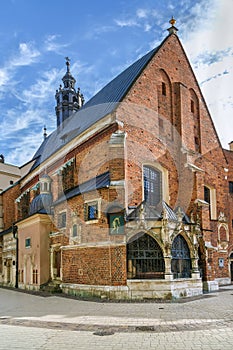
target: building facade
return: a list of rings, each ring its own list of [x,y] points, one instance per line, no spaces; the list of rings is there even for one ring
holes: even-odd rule
[[[65,293],[121,299],[160,298],[167,299],[199,295],[206,291],[218,290],[220,284],[230,284],[233,277],[232,207],[233,161],[232,150],[228,151],[222,149],[211,118],[199,86],[177,34],[177,30],[172,19],[168,35],[161,44],[134,63],[114,79],[85,104],[83,96],[75,86],[75,80],[70,71],[70,63],[67,57],[67,70],[56,96],[57,129],[46,138],[32,159],[30,169],[14,188],[14,212],[4,220],[4,228],[0,234],[2,238],[2,249],[6,249],[4,239],[17,225],[17,253],[15,274],[19,288],[38,289],[47,283],[58,285]],[[7,191],[2,194],[4,213],[10,205]],[[2,272],[4,284],[8,283],[5,268]],[[7,262],[2,250],[3,267]]]

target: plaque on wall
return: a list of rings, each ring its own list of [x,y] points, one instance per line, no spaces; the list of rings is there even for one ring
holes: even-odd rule
[[[109,218],[110,234],[117,235],[124,234],[124,214],[122,213],[111,213],[110,215],[109,213]]]

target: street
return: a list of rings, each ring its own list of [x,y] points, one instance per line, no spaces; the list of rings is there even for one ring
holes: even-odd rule
[[[0,349],[89,349],[125,349],[129,350],[146,349],[166,350],[171,349],[225,350],[233,348],[233,286],[223,286],[219,292],[207,294],[202,297],[173,302],[143,302],[133,303],[119,302],[89,301],[67,298],[57,295],[36,295],[0,288]]]

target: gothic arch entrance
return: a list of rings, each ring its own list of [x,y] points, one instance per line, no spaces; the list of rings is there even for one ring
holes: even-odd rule
[[[143,232],[141,232],[135,236],[131,239],[127,245],[127,275],[129,279],[164,279],[165,266],[163,254],[162,250],[156,240],[149,235]]]
[[[61,269],[61,254],[60,245],[56,245],[52,246],[50,251],[51,257],[50,256],[51,270],[51,279],[53,280],[62,278],[61,277],[60,271]]]
[[[173,276],[174,279],[179,278],[191,278],[191,275],[192,267],[189,248],[187,243],[183,236],[179,234],[175,238],[172,244],[172,262],[171,264]]]

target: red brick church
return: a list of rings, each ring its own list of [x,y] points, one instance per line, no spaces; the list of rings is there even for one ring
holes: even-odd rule
[[[1,248],[0,253],[1,284],[27,289],[39,289],[46,285],[59,286],[63,292],[78,295],[117,299],[163,298],[168,299],[199,295],[206,291],[218,290],[220,285],[230,284],[233,279],[232,205],[233,201],[233,151],[222,148],[200,88],[178,36],[175,21],[171,20],[168,35],[161,44],[135,62],[110,82],[86,103],[79,89],[75,88],[75,80],[71,73],[69,59],[66,60],[66,72],[56,93],[56,107],[57,129],[45,139],[31,161],[24,166],[24,176],[0,194],[3,227],[0,233]]]

